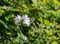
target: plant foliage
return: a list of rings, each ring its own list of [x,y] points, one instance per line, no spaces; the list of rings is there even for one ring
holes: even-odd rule
[[[58,0],[0,0],[0,43],[5,44],[60,44],[60,1]]]

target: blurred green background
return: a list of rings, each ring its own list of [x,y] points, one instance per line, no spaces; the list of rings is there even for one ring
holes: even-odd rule
[[[0,43],[3,44],[60,44],[60,0],[0,0]],[[29,16],[27,16],[28,18],[27,19],[28,21],[27,21],[25,20],[28,24],[28,22],[29,20],[30,21],[29,24],[30,23],[28,27],[26,24],[23,24],[23,20],[22,20],[18,23],[17,24],[15,20],[14,20],[17,16],[17,15],[21,16],[21,17],[25,15],[25,14]]]

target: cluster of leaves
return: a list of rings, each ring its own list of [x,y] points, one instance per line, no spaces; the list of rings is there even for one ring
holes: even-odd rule
[[[0,0],[0,43],[5,44],[60,44],[60,4],[59,0]],[[26,14],[30,17],[31,24],[30,25],[30,26],[23,25],[23,23],[21,26],[21,23],[16,24],[14,20],[14,18],[18,15],[22,16],[22,15]]]

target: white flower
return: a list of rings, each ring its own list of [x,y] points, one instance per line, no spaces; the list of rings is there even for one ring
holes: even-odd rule
[[[22,16],[22,19],[25,21],[23,23],[27,25],[28,27],[30,23],[30,18],[28,18],[28,14],[27,16],[26,14]]]
[[[27,40],[27,36],[23,35],[22,38],[22,39],[26,41]]]
[[[21,18],[21,16],[17,15],[14,19],[16,23],[20,22]]]
[[[15,22],[18,23],[22,20],[23,20],[23,24],[26,24],[28,27],[30,24],[30,17],[29,19],[28,15],[24,14],[26,15],[23,15],[22,17],[18,15],[14,18]]]

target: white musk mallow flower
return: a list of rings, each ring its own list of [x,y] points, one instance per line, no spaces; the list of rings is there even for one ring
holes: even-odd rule
[[[26,14],[22,16],[23,21],[24,19],[23,23],[27,25],[28,27],[30,24],[30,18],[28,18],[28,14],[27,16]]]
[[[16,23],[19,23],[21,19],[21,16],[19,15],[17,15],[14,19]]]

